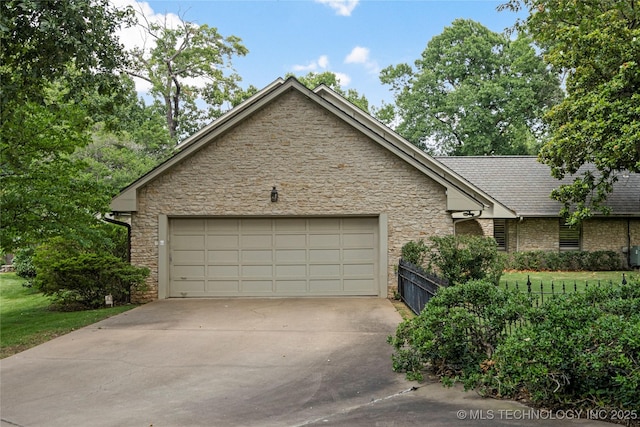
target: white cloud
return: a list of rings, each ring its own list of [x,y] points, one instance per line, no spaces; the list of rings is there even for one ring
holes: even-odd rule
[[[358,4],[360,0],[314,0],[318,3],[327,5],[336,11],[337,14],[341,16],[350,16],[352,12]]]
[[[369,53],[369,49],[364,47],[356,46],[352,50],[347,56],[344,61],[346,64],[353,63],[359,63],[363,64],[368,61]]]
[[[348,86],[351,82],[351,77],[348,75],[344,73],[334,72],[338,81],[339,82],[341,87],[343,87]]]
[[[312,61],[306,65],[293,65],[293,71],[300,72],[316,72],[320,70],[326,70],[329,65],[329,61],[328,56],[322,55],[316,60]]]
[[[379,74],[380,68],[376,61],[370,60],[369,56],[370,50],[365,47],[357,46],[352,49],[352,51],[345,57],[344,62],[346,64],[363,64],[365,68],[369,73],[374,74]]]

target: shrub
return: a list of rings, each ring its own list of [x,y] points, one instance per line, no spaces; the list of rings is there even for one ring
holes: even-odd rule
[[[606,287],[590,287],[583,293],[557,296],[539,308],[533,309],[528,316],[528,325],[520,328],[503,342],[495,352],[493,368],[484,377],[484,385],[498,395],[510,397],[525,396],[535,404],[550,407],[564,407],[632,410],[640,407],[640,358],[640,283],[636,282],[630,285],[616,288]]]
[[[504,267],[501,255],[498,251],[497,243],[493,238],[489,237],[462,235],[450,235],[441,237],[435,236],[430,239],[432,243],[431,257],[428,268],[434,270],[448,280],[450,284],[458,284],[473,280],[488,280],[496,284],[498,283]]]
[[[33,261],[34,249],[30,247],[19,249],[16,253],[13,260],[13,265],[15,269],[16,274],[20,277],[27,279],[33,279],[36,275],[36,270]]]
[[[149,274],[149,269],[131,266],[120,258],[105,251],[94,252],[81,248],[76,243],[57,238],[51,241],[37,249],[34,259],[37,273],[34,283],[36,287],[46,295],[52,296],[57,303],[67,307],[96,308],[104,305],[104,297],[112,294],[114,303],[124,303],[129,301],[131,288],[143,286],[144,280]]]
[[[518,270],[555,271],[559,270],[570,271],[613,271],[622,269],[622,260],[619,253],[612,251],[595,251],[591,252],[583,251],[568,251],[564,252],[546,251],[528,251],[511,253],[507,257],[506,268]]]
[[[496,347],[505,338],[507,325],[520,319],[531,304],[527,295],[512,290],[508,291],[497,287],[492,282],[472,281],[452,287],[443,288],[429,302],[419,316],[402,322],[398,327],[395,335],[388,338],[395,351],[392,357],[394,370],[408,373],[407,378],[421,380],[423,371],[429,367],[433,372],[446,378],[460,377],[467,379],[466,385],[472,386],[483,369],[482,364],[491,358]]]
[[[429,247],[425,243],[423,239],[417,241],[409,241],[402,247],[401,252],[402,259],[411,263],[417,266],[422,267],[424,263],[425,258],[429,252]]]

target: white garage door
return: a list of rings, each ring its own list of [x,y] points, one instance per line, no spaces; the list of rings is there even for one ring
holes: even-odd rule
[[[369,217],[350,218],[228,218],[171,219],[170,224],[170,268],[169,297],[243,296],[299,296],[378,295],[377,265],[378,219]]]

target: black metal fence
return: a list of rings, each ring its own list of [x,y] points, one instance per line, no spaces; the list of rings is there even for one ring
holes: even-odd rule
[[[440,287],[448,285],[448,281],[426,272],[420,268],[406,261],[400,259],[398,269],[398,292],[401,298],[404,302],[414,313],[419,314],[428,302],[437,292]]]
[[[416,266],[400,258],[398,269],[398,292],[401,299],[414,313],[419,314],[431,298],[437,293],[439,288],[443,286],[448,286],[448,281],[431,274]],[[623,272],[621,283],[616,283],[612,281],[605,282],[599,281],[579,283],[575,281],[566,283],[566,281],[545,283],[534,283],[528,278],[526,283],[522,285],[517,282],[500,284],[506,289],[516,289],[534,296],[532,303],[538,306],[555,295],[580,292],[591,286],[615,286],[619,284],[626,285],[627,281]]]

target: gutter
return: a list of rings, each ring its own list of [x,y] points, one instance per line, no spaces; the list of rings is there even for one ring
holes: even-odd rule
[[[107,222],[116,225],[123,226],[127,228],[127,262],[131,264],[131,225],[125,222],[119,221],[105,216],[101,219]]]

